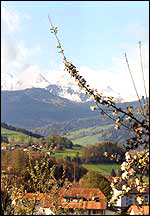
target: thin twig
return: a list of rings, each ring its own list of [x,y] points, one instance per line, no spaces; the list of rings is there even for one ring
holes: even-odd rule
[[[148,101],[146,89],[144,75],[143,68],[143,64],[141,50],[141,41],[139,41],[139,47],[140,55],[141,67],[143,80],[145,93],[146,98],[146,102],[148,105]]]
[[[95,102],[97,106],[105,115],[111,119],[116,122],[116,121],[117,120],[112,117],[106,112],[101,108],[97,102]],[[131,129],[122,123],[120,123],[121,125],[125,127],[125,128],[130,130]]]
[[[135,84],[132,74],[130,68],[129,64],[126,53],[125,52],[125,57],[128,68],[128,69],[130,73],[131,78],[134,86],[135,92],[136,90],[136,95],[137,95],[140,106],[142,111],[143,111],[143,108],[138,94]]]
[[[122,110],[121,108],[117,108],[116,105],[115,105],[111,103],[111,107],[115,108],[117,111],[121,112],[126,115],[129,116],[143,127],[146,129],[149,129],[148,125],[145,125],[144,123],[140,121],[132,115],[132,116],[128,113]],[[48,16],[50,23],[51,26],[54,34],[56,38],[60,49],[61,49],[61,53],[63,56],[64,62],[69,63],[66,59],[66,58],[64,54],[64,50],[63,50],[60,42],[57,36],[57,28],[54,27],[52,23],[49,14]],[[136,93],[138,97],[141,108],[142,112],[143,110],[139,97],[134,81],[132,75],[129,65],[127,57],[125,52],[125,56],[129,71],[134,85],[136,92]],[[94,96],[95,99],[96,97],[96,95],[89,90],[88,87],[84,85],[83,87],[89,94]],[[104,99],[105,104],[109,105],[109,103],[105,100]],[[109,116],[112,120],[112,116],[111,118],[108,114],[105,115]],[[82,84],[81,80],[79,83],[82,85]],[[107,113],[104,110],[102,111],[105,113]],[[75,67],[74,65],[71,66]],[[97,102],[99,103],[98,100]],[[144,115],[143,112],[142,114]]]
[[[64,54],[64,50],[63,50],[60,42],[57,36],[57,32],[54,31],[55,36],[58,43],[59,47],[61,50],[61,52],[63,56],[63,60],[66,60],[66,58]],[[50,24],[53,30],[54,27],[51,20],[50,15],[48,15],[48,17]]]

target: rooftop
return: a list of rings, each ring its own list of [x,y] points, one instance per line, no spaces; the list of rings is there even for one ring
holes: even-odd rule
[[[66,196],[73,197],[83,197],[87,200],[91,200],[93,196],[94,197],[98,197],[96,198],[107,200],[105,196],[101,191],[100,189],[96,188],[83,188],[79,187],[77,188],[71,187],[70,189],[66,191],[65,189],[61,189],[60,194],[61,196],[66,197]]]
[[[141,215],[142,212],[144,215],[148,215],[149,213],[149,206],[143,206],[139,207],[135,205],[131,205],[127,212],[127,214],[130,214],[133,209],[135,215]]]
[[[60,191],[59,196],[60,194],[60,200],[57,202],[64,208],[70,208],[89,209],[105,209],[107,206],[107,200],[104,194],[97,188],[70,188],[69,190],[65,190],[63,187]],[[42,206],[45,207],[52,207],[52,202],[53,198],[52,198],[50,193],[38,193],[37,195],[34,193],[28,193],[24,196],[29,199],[36,199],[37,201],[41,201]],[[70,202],[66,202],[68,201],[69,198],[70,200]],[[95,198],[95,200],[92,199]]]
[[[65,208],[70,208],[75,209],[73,208],[84,209],[106,209],[107,205],[107,203],[103,200],[99,201],[101,202],[90,201],[86,201],[74,202],[68,202],[70,203],[66,202],[62,202],[62,207]]]

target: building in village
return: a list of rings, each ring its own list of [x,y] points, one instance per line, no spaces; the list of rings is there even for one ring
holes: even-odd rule
[[[134,185],[133,186],[132,188],[127,195],[121,196],[119,198],[116,203],[116,205],[118,208],[122,208],[123,209],[130,206],[136,204],[134,205],[138,204],[136,202],[136,198],[139,194],[139,193]],[[143,192],[142,191],[142,195],[144,199],[144,203],[147,204],[149,203],[149,184],[147,184]],[[123,187],[124,183],[123,181],[121,182],[115,186],[113,193],[117,193],[122,190],[122,185]]]
[[[131,205],[129,209],[127,211],[127,215],[149,215],[149,206],[148,205],[146,206],[141,206],[139,207],[135,205]]]
[[[111,209],[107,207],[107,200],[104,194],[97,188],[79,188],[81,187],[73,188],[73,187],[67,190],[66,190],[62,188],[59,194],[60,202],[58,203],[58,207],[62,209],[65,213],[65,215],[72,215],[77,213],[77,211],[82,213],[80,214],[85,215],[114,215],[116,211]],[[36,197],[37,202],[36,203],[36,207],[34,211],[34,214],[50,215],[54,215],[52,203],[52,198],[50,194],[48,193],[44,193],[46,194],[39,193]],[[33,193],[26,193],[26,198],[34,200],[35,194]]]

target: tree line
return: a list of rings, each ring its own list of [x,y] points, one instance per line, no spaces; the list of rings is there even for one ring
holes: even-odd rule
[[[8,123],[2,122],[1,124],[1,128],[2,127],[6,129],[18,132],[20,132],[29,136],[36,137],[34,138],[39,138],[44,137],[44,136],[34,133],[32,133],[32,132],[22,128],[18,128],[11,125],[6,124]]]

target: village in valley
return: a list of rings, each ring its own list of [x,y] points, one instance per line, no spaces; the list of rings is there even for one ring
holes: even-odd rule
[[[149,215],[149,96],[148,92],[149,86],[149,66],[148,1],[131,2],[133,1],[117,2],[47,1],[1,1],[1,26],[1,45],[2,78],[1,87],[1,215]]]
[[[99,168],[99,171],[86,170],[85,167],[92,166],[90,161],[92,158],[92,150],[91,148],[89,158],[84,158],[87,149],[78,145],[76,146],[70,141],[59,136],[55,136],[46,138],[40,137],[36,138],[37,134],[33,136],[28,136],[28,131],[24,134],[18,131],[22,129],[12,128],[15,130],[8,130],[12,127],[3,123],[2,132],[1,154],[2,158],[2,176],[7,174],[9,178],[9,181],[15,181],[18,185],[23,183],[27,177],[25,172],[23,172],[28,164],[27,155],[30,153],[34,159],[41,160],[41,156],[45,156],[52,164],[56,164],[57,168],[57,172],[61,172],[61,164],[66,163],[66,172],[70,173],[68,177],[69,181],[69,188],[65,187],[61,187],[57,192],[57,196],[55,198],[57,201],[56,206],[61,209],[61,214],[78,214],[77,213],[88,215],[108,215],[125,214],[127,215],[138,214],[140,209],[144,214],[148,214],[149,208],[148,204],[149,202],[149,191],[148,176],[146,186],[142,194],[144,198],[144,205],[137,207],[136,202],[136,198],[139,194],[139,193],[133,183],[132,189],[128,194],[120,197],[114,206],[109,205],[110,194],[116,194],[121,191],[124,184],[123,179],[112,192],[110,187],[111,183],[122,177],[121,176],[121,164],[116,166],[116,162],[112,160],[105,161],[103,156],[103,168],[108,167],[113,167],[116,169],[110,169],[104,174],[103,174]],[[25,189],[24,199],[32,202],[35,201],[35,206],[33,214],[46,215],[55,214],[54,207],[51,203],[55,196],[50,192],[41,190],[34,192],[26,185]],[[135,155],[137,152],[134,150],[130,150],[131,154]],[[98,181],[102,181],[104,186],[100,185]],[[55,146],[55,152],[51,149]],[[85,164],[85,160],[89,161],[89,163]],[[1,186],[2,194],[4,189]],[[68,156],[72,154],[72,158]],[[102,156],[98,157],[102,160]],[[92,165],[96,167],[98,164]],[[72,171],[68,171],[70,167]],[[104,175],[104,177],[100,179],[100,177]],[[89,181],[85,182],[89,177]],[[109,142],[106,146],[109,146]],[[88,172],[90,173],[88,178]],[[108,190],[105,190],[106,186]]]

